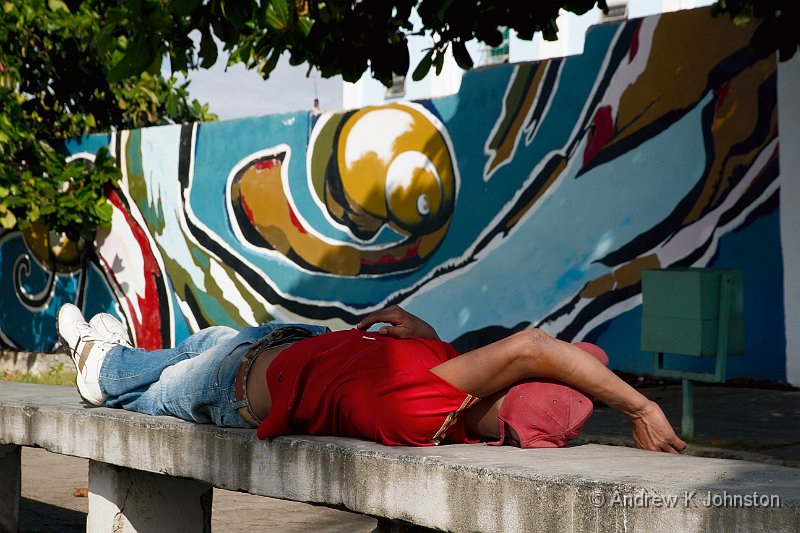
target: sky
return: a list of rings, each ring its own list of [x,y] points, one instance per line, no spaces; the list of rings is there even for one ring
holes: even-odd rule
[[[337,110],[342,108],[342,77],[322,78],[318,71],[314,71],[307,77],[307,66],[291,66],[286,55],[282,57],[269,79],[263,80],[255,70],[247,70],[241,63],[225,69],[226,54],[221,50],[217,63],[209,69],[201,69],[191,72],[188,77],[191,83],[188,88],[191,97],[202,103],[209,103],[209,111],[218,115],[219,120],[225,120],[269,114],[308,110],[312,108],[315,96],[318,96],[321,110]]]

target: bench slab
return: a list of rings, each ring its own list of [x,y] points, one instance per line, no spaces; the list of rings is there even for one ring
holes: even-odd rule
[[[451,445],[425,448],[389,447],[355,439],[295,436],[259,441],[253,430],[229,429],[107,408],[91,407],[81,402],[74,388],[0,382],[0,443],[41,447],[50,451],[140,471],[196,480],[219,488],[330,506],[379,517],[447,531],[615,531],[623,529],[654,531],[800,531],[800,469],[739,461],[664,454],[614,446],[587,445],[556,449],[527,450],[481,445]]]

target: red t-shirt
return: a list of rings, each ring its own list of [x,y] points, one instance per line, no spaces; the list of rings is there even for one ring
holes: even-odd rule
[[[267,382],[272,399],[272,410],[258,428],[258,435],[261,439],[290,434],[326,435],[363,438],[389,445],[405,445],[428,446],[444,442],[465,443],[478,441],[467,437],[460,412],[476,402],[478,398],[461,391],[430,371],[435,366],[459,355],[449,343],[426,339],[398,339],[354,329],[329,333],[299,341],[283,350],[267,369]]]

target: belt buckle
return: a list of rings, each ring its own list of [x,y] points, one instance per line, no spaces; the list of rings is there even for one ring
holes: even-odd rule
[[[286,326],[278,329],[274,331],[270,334],[270,340],[275,341],[280,341],[293,336],[306,337],[310,336],[310,332],[302,328],[294,326]]]

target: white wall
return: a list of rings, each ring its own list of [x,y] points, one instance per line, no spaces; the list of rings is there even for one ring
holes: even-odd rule
[[[583,50],[586,32],[591,25],[597,24],[600,20],[601,10],[595,9],[580,16],[567,12],[562,12],[557,21],[559,38],[555,41],[545,41],[541,35],[537,33],[532,41],[520,40],[513,31],[509,40],[509,53],[511,62],[535,61],[544,59],[582,54]]]
[[[715,0],[633,0],[628,2],[628,18],[637,18],[665,12],[669,12],[706,6],[715,3]]]
[[[786,346],[786,365],[787,381],[794,386],[800,386],[800,98],[796,95],[800,94],[800,54],[795,54],[791,61],[779,63],[778,71],[779,126],[780,144],[779,158],[781,178],[780,195],[781,239],[783,255],[784,279],[784,295]]]

